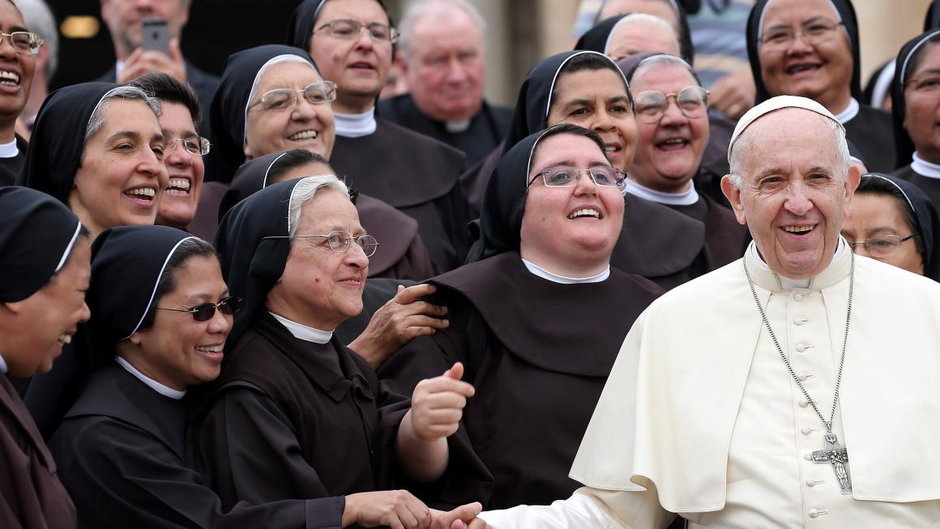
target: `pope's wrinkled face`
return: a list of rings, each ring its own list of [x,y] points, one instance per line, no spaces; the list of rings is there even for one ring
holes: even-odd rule
[[[918,249],[917,242],[914,237],[908,238],[912,234],[916,235],[916,231],[909,221],[906,212],[905,207],[897,197],[885,193],[867,192],[857,192],[852,199],[852,203],[844,222],[842,234],[850,243],[868,240],[870,244],[873,239],[884,239],[888,237],[899,237],[904,240],[896,246],[881,244],[870,251],[862,244],[853,244],[853,249],[857,254],[864,255],[918,274],[924,275],[924,261]]]
[[[722,181],[722,188],[731,203],[738,221],[747,225],[762,257],[775,273],[793,279],[805,279],[815,277],[829,265],[837,247],[840,232],[850,199],[859,181],[858,170],[841,159],[832,127],[825,117],[804,109],[786,108],[761,116],[743,132],[734,147],[741,180],[740,188],[734,186],[727,175]]]
[[[307,201],[301,208],[301,217],[283,274],[268,296],[268,309],[288,319],[319,329],[330,331],[347,319],[362,312],[362,293],[368,272],[368,258],[359,245],[352,242],[346,252],[333,251],[323,237],[304,237],[310,235],[324,235],[334,232],[342,232],[355,238],[366,233],[359,222],[358,213],[351,201],[338,191],[326,188],[318,191],[313,199]]]
[[[835,10],[827,0],[772,0],[765,9],[759,48],[759,57],[762,77],[770,95],[799,95],[816,100],[833,112],[841,112],[849,103],[853,65],[853,59],[848,37]]]
[[[521,256],[551,270],[587,269],[606,266],[622,227],[624,200],[619,187],[597,186],[586,173],[582,172],[573,187],[548,187],[538,175],[543,171],[559,166],[577,167],[583,169],[610,165],[598,145],[585,136],[563,133],[544,138],[538,143],[528,178],[531,182],[528,188],[520,236]]]
[[[300,91],[313,84],[323,80],[309,63],[290,60],[274,64],[266,69],[256,85],[247,111],[245,149],[246,158],[251,159],[271,153],[292,149],[305,149],[329,159],[335,140],[335,125],[331,102],[312,103],[299,92],[295,92],[296,103],[284,108],[265,108],[262,98],[271,91],[284,89]]]
[[[912,69],[904,90],[904,96],[906,108],[903,123],[904,127],[911,139],[919,156],[933,163],[940,163],[940,46],[936,42],[925,44],[918,58],[916,66]]]
[[[571,73],[564,73],[559,76],[552,98],[552,103],[547,120],[548,126],[564,123],[574,124],[592,131],[599,135],[605,143],[606,153],[612,165],[623,171],[627,171],[633,162],[637,144],[637,124],[624,81],[619,72],[609,69],[582,70]]]

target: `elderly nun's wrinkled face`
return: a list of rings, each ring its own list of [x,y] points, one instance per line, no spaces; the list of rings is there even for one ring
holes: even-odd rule
[[[86,236],[79,236],[65,265],[41,289],[22,301],[3,304],[2,312],[15,316],[20,331],[12,337],[5,337],[5,342],[12,342],[2,352],[11,375],[24,378],[49,371],[52,367],[54,359],[61,354],[64,343],[70,342],[77,330],[77,325],[89,319],[90,311],[85,302],[85,293],[88,289],[90,277],[90,239]]]
[[[547,120],[549,126],[566,123],[580,126],[598,134],[605,142],[606,153],[612,165],[623,171],[627,171],[633,162],[637,144],[637,125],[623,78],[618,71],[604,68],[596,70],[585,70],[559,75],[553,95],[553,101]]]
[[[773,272],[791,279],[809,279],[821,273],[830,263],[837,247],[841,228],[853,193],[859,182],[859,171],[840,156],[837,140],[832,121],[814,112],[798,108],[784,108],[759,117],[741,134],[734,145],[732,168],[741,179],[740,187],[733,186],[729,175],[722,180],[722,188],[741,224],[746,224],[763,258]]]
[[[139,370],[151,378],[176,390],[184,390],[189,386],[214,380],[220,372],[223,355],[223,347],[233,322],[233,315],[217,310],[207,321],[197,321],[189,310],[206,303],[217,304],[228,296],[228,288],[223,280],[218,259],[213,256],[196,255],[189,258],[178,268],[172,271],[175,288],[155,301],[154,322],[150,328],[135,333],[128,339],[130,346],[119,346],[119,353]]]
[[[306,149],[329,159],[335,140],[335,125],[332,107],[329,101],[313,103],[304,95],[304,89],[312,86],[312,96],[323,97],[326,86],[315,84],[324,81],[309,63],[289,60],[268,66],[254,88],[247,115],[245,149],[245,154],[248,159],[279,151],[293,149]],[[278,90],[292,90],[296,99],[294,104],[275,105],[271,103]]]
[[[563,187],[547,187],[539,174],[561,166],[583,169],[610,166],[604,154],[591,139],[577,134],[561,133],[540,140],[534,153],[528,178],[531,182],[527,193],[520,235],[520,252],[522,257],[554,273],[571,277],[585,277],[599,273],[608,265],[611,252],[619,237],[623,221],[624,201],[620,189],[614,186],[598,186],[587,173],[581,171],[574,185]]]
[[[935,42],[925,44],[918,57],[916,67],[912,69],[904,88],[905,110],[903,125],[911,139],[919,156],[932,163],[940,163],[940,45]]]
[[[293,321],[330,332],[348,318],[358,315],[362,310],[362,293],[368,272],[368,258],[359,244],[351,243],[346,251],[333,250],[324,236],[337,231],[348,237],[357,237],[365,234],[355,207],[347,197],[335,189],[322,188],[301,207],[301,216],[283,274],[267,296],[267,309]]]
[[[74,177],[74,183],[68,199],[70,208],[95,236],[105,229],[118,226],[153,224],[157,215],[159,202],[168,184],[168,173],[164,164],[165,142],[158,119],[153,110],[142,100],[111,99],[100,109],[104,124],[85,144],[80,166]]]
[[[858,192],[854,196],[842,228],[842,234],[853,246],[855,253],[868,256],[881,261],[921,275],[924,273],[924,260],[917,247],[916,231],[909,221],[906,208],[896,196],[878,192]]]
[[[773,0],[767,4],[764,14],[759,46],[759,58],[762,77],[770,95],[799,95],[815,100],[834,113],[842,112],[849,104],[853,66],[852,50],[846,33],[835,10],[828,0]]]
[[[692,185],[691,180],[699,168],[709,137],[709,125],[706,100],[702,98],[704,94],[694,77],[683,65],[672,63],[663,63],[639,70],[633,78],[632,86],[637,102],[637,122],[639,134],[639,143],[634,163],[630,171],[631,179],[648,188],[667,193],[676,193],[688,191]],[[662,95],[676,94],[665,98],[666,108],[661,112]]]

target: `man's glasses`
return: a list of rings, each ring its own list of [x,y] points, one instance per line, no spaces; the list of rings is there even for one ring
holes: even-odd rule
[[[371,235],[362,235],[355,238],[346,232],[338,231],[334,231],[327,234],[319,235],[315,234],[307,235],[296,235],[293,239],[319,238],[324,239],[326,243],[333,252],[340,253],[345,253],[351,246],[353,242],[360,247],[367,257],[373,256],[377,248],[378,243],[375,237]]]
[[[16,52],[21,54],[30,55],[35,55],[39,53],[40,48],[44,42],[37,34],[25,31],[17,31],[10,33],[4,33],[0,32],[0,45],[2,45],[3,38],[7,38]]]
[[[582,173],[586,173],[597,186],[608,187],[615,187],[622,191],[626,186],[625,174],[612,166],[600,166],[589,168],[581,168],[566,166],[558,166],[549,168],[538,173],[528,182],[527,187],[531,186],[536,179],[541,178],[546,187],[566,187],[575,186]]]
[[[376,42],[388,42],[393,43],[398,40],[398,34],[395,28],[379,23],[372,23],[365,25],[355,20],[345,19],[340,19],[329,22],[315,29],[313,33],[326,29],[334,37],[345,39],[354,39],[359,37],[363,29],[367,31],[370,38]]]
[[[780,51],[787,47],[798,38],[808,45],[813,46],[829,39],[833,33],[842,23],[823,20],[811,22],[802,26],[802,28],[796,29],[789,27],[777,27],[771,28],[760,37],[761,45],[772,51]]]
[[[637,117],[646,122],[655,122],[661,119],[668,107],[670,98],[674,99],[677,106],[684,116],[691,118],[696,118],[704,116],[707,110],[709,92],[700,86],[689,86],[676,93],[665,94],[654,90],[649,90],[638,93],[634,98]]]
[[[848,243],[853,249],[858,245],[863,245],[867,253],[873,257],[886,257],[894,253],[903,242],[913,238],[915,234],[902,237],[897,235],[887,235],[880,237],[857,241],[848,241]]]
[[[326,104],[336,99],[336,84],[330,81],[321,81],[310,84],[299,90],[285,88],[272,90],[265,93],[255,102],[251,104],[248,108],[260,105],[264,111],[283,111],[292,108],[296,105],[298,98],[297,94],[302,94],[305,100],[314,105]]]
[[[188,312],[192,314],[193,319],[197,322],[204,322],[213,318],[217,310],[225,315],[234,315],[241,308],[242,299],[234,296],[229,296],[221,300],[217,303],[206,303],[200,304],[188,309],[184,309],[157,307],[158,310],[163,310],[179,312]]]
[[[198,156],[202,156],[207,155],[210,151],[210,143],[208,139],[195,135],[171,138],[167,136],[166,148],[167,151],[175,149],[178,144],[182,146],[185,151],[191,155]]]

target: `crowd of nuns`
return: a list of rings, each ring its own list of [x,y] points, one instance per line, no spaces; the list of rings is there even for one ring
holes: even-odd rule
[[[202,109],[194,88],[166,74],[149,73],[128,84],[84,83],[59,89],[45,98],[35,123],[15,185],[0,187],[0,418],[0,528],[153,528],[454,527],[486,508],[551,503],[578,488],[568,470],[624,337],[639,314],[663,292],[740,258],[749,238],[720,190],[734,114],[716,111],[698,72],[686,10],[699,3],[658,0],[606,1],[574,48],[533,64],[489,154],[464,152],[376,115],[377,90],[365,90],[362,70],[388,71],[396,32],[382,0],[302,0],[294,13],[285,40],[231,54],[210,107]],[[874,101],[861,90],[858,22],[851,0],[757,0],[739,37],[750,59],[755,104],[778,94],[804,95],[818,101],[841,120],[863,176],[842,232],[855,252],[940,281],[940,260],[935,253],[940,197],[940,141],[935,117],[940,104],[940,22],[932,5],[921,33],[901,48]],[[0,63],[39,52],[16,9],[2,7]],[[210,138],[199,136],[199,123],[211,125]],[[354,54],[357,73],[341,71]],[[471,10],[462,0],[438,0]]]

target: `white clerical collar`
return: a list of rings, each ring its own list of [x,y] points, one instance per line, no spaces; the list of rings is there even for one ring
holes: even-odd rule
[[[915,152],[913,155],[911,166],[912,170],[919,175],[927,178],[940,179],[940,165],[929,162],[922,158]]]
[[[333,331],[326,331],[318,329],[293,321],[271,312],[268,312],[279,322],[296,338],[305,341],[320,344],[326,344],[332,339]]]
[[[464,120],[456,121],[445,121],[445,129],[450,133],[461,133],[466,131],[469,129],[471,121],[469,118]]]
[[[180,400],[185,396],[186,391],[175,390],[147,376],[122,357],[118,356],[114,358],[118,364],[131,374],[137,378],[146,385],[158,393],[166,397],[176,400]]]
[[[16,142],[15,136],[12,142],[0,144],[0,158],[12,158],[17,156],[19,152]]]
[[[8,368],[6,363],[1,354],[0,357],[0,373],[6,374],[8,372]]]
[[[655,202],[668,205],[692,205],[699,201],[699,196],[693,185],[690,182],[689,190],[685,192],[675,193],[667,193],[651,189],[641,185],[632,180],[627,183],[626,191],[627,193]]]
[[[581,278],[575,278],[558,275],[548,271],[529,261],[522,259],[522,261],[529,272],[543,279],[560,284],[574,284],[597,283],[605,281],[610,276],[610,269],[609,265],[601,272],[593,276]]]
[[[335,133],[340,136],[353,138],[366,136],[374,133],[377,126],[373,109],[361,114],[346,114],[334,112],[335,124]]]
[[[859,105],[858,101],[854,98],[850,98],[848,106],[840,112],[835,114],[837,120],[844,125],[852,119],[858,114],[859,110]]]
[[[815,277],[807,279],[793,279],[774,273],[760,255],[757,249],[756,243],[752,241],[749,245],[745,255],[745,266],[749,266],[757,285],[769,290],[792,290],[797,288],[808,289],[821,289],[835,284],[847,275],[850,264],[848,245],[841,235],[832,260],[825,270]]]

